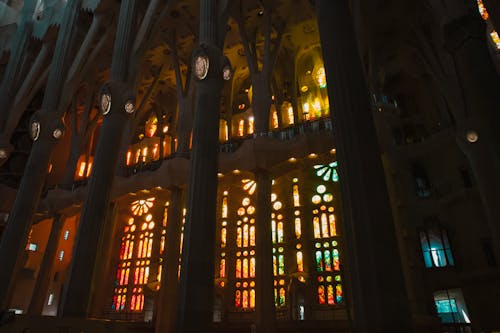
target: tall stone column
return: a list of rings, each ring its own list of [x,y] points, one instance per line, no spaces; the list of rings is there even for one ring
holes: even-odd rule
[[[21,262],[20,258],[24,250],[32,223],[33,216],[37,208],[48,170],[52,148],[63,133],[64,128],[58,108],[61,97],[62,86],[65,80],[65,74],[72,56],[72,43],[78,25],[76,21],[78,17],[81,0],[69,0],[66,6],[51,65],[42,107],[34,116],[30,127],[32,131],[32,137],[36,138],[30,153],[16,198],[8,219],[6,228],[3,233],[0,245],[0,262],[2,262],[2,269],[0,273],[0,308],[8,308],[12,284],[18,268],[17,263]]]
[[[99,256],[95,259],[94,286],[94,294],[88,315],[89,317],[94,318],[101,316],[103,312],[109,311],[110,304],[111,292],[116,286],[114,277],[117,269],[116,262],[116,257],[112,256],[116,253],[116,249],[120,247],[121,242],[121,238],[123,234],[123,225],[121,224],[119,203],[114,202],[109,205],[106,216],[104,225],[101,234],[101,238],[99,248]]]
[[[370,107],[367,85],[349,7],[349,0],[316,0],[316,6],[320,36],[328,84],[328,90],[331,106],[330,110],[334,128],[341,181],[341,189],[343,208],[343,220],[345,225],[347,253],[351,268],[352,301],[354,310],[354,332],[378,333],[383,332],[413,332],[413,328],[395,232],[376,133]]]
[[[110,111],[105,114],[97,147],[87,195],[81,217],[73,256],[64,294],[62,314],[67,317],[87,317],[95,289],[93,282],[96,260],[108,210],[115,173],[117,167],[122,136],[130,116],[125,109],[126,103],[132,100],[131,91],[135,77],[135,73],[129,73],[132,44],[134,40],[136,11],[137,0],[125,0],[121,2],[117,33],[114,46],[109,87],[107,91],[103,90],[103,94],[110,94]],[[102,100],[100,100],[101,108],[103,108]]]
[[[272,241],[271,216],[272,211],[271,204],[272,180],[268,172],[264,170],[256,170],[255,175],[257,186],[256,221],[256,252],[257,256],[256,265],[256,296],[255,305],[257,333],[270,333],[275,332],[275,325],[276,317],[274,293],[273,256],[273,245]]]
[[[31,300],[28,310],[28,313],[32,315],[41,315],[44,307],[51,278],[51,273],[59,244],[59,241],[65,220],[65,215],[56,214],[53,219],[51,229],[40,268],[37,277]]]
[[[18,86],[20,73],[23,66],[24,60],[23,54],[27,51],[33,29],[33,20],[32,18],[36,4],[36,0],[29,0],[24,2],[21,14],[21,19],[13,41],[13,47],[10,52],[9,60],[6,67],[0,87],[0,106],[2,110],[0,113],[0,130],[3,131],[7,120],[10,108],[15,90]],[[6,145],[7,145],[10,138],[3,138],[0,142],[0,149],[7,149]],[[0,162],[4,158],[0,158]]]
[[[486,37],[484,33],[484,23],[476,13],[469,13],[462,17],[451,21],[444,26],[445,40],[447,41],[446,48],[453,58],[458,79],[461,87],[465,110],[464,115],[454,112],[457,120],[457,140],[460,147],[469,160],[477,185],[498,255],[500,255],[500,207],[498,203],[500,199],[500,132],[497,128],[499,121],[497,94],[500,88],[500,79],[495,69],[488,51]]]
[[[189,184],[187,199],[187,215],[184,231],[181,271],[177,311],[176,332],[181,333],[201,332],[209,330],[212,322],[212,318],[214,291],[214,252],[215,248],[218,145],[219,111],[222,83],[222,54],[218,36],[219,25],[217,20],[218,6],[219,1],[213,0],[200,0],[200,46],[195,50],[194,55],[195,66],[193,71],[198,77],[195,105],[195,111],[193,135],[193,144],[191,152]],[[209,62],[209,66],[204,66],[201,61],[204,55]],[[205,74],[204,69],[209,70]]]
[[[175,328],[176,308],[178,296],[178,269],[180,254],[180,240],[182,225],[182,220],[183,202],[182,198],[183,192],[181,188],[172,188],[167,218],[166,239],[165,250],[162,259],[161,287],[158,300],[155,333],[173,333]]]

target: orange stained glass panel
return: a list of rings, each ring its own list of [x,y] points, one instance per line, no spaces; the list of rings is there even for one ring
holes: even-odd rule
[[[241,259],[237,259],[236,262],[236,278],[241,278],[241,272],[242,274],[241,268],[242,262],[241,264]]]
[[[337,235],[335,219],[335,215],[333,214],[329,214],[329,219],[330,233],[330,237],[333,237]]]
[[[247,290],[243,290],[242,297],[242,307],[244,308],[248,308],[249,306],[248,292]]]
[[[250,229],[250,246],[255,246],[255,226],[251,226]]]
[[[319,304],[325,304],[325,290],[324,286],[320,285],[319,287],[318,285],[318,300]]]
[[[239,227],[237,229],[237,241],[236,239],[237,245],[238,247],[242,247],[242,229],[243,228]]]
[[[295,234],[297,239],[299,239],[301,236],[301,221],[300,217],[296,217],[295,220]]]
[[[241,307],[241,292],[240,290],[236,290],[235,295],[235,306],[237,307]]]
[[[251,289],[250,292],[250,308],[255,308],[255,289]]]
[[[294,207],[299,207],[300,205],[300,201],[299,190],[298,185],[293,185],[293,197]]]
[[[226,245],[227,230],[226,228],[222,228],[221,233],[221,247],[223,247],[223,249]]]
[[[248,260],[249,259],[245,258],[243,260],[243,278],[248,278],[249,274],[248,269]]]
[[[222,206],[222,218],[227,218],[228,216],[228,199],[227,197],[223,197]]]
[[[250,257],[250,277],[255,277],[255,270],[256,264],[256,260],[253,256],[251,259]]]
[[[248,247],[249,241],[249,229],[248,224],[245,224],[243,227],[243,247]]]
[[[224,278],[225,276],[225,269],[226,263],[225,259],[221,259],[220,264],[220,270],[219,274],[220,278]]]
[[[299,272],[303,272],[304,271],[303,260],[303,253],[300,251],[298,251],[296,255],[297,263],[297,269]]]
[[[326,213],[322,213],[321,215],[321,219],[322,235],[323,238],[327,238],[329,237],[328,226],[328,222]]]
[[[317,238],[321,238],[320,227],[319,221],[319,217],[318,216],[314,216],[313,220],[314,232],[314,237]]]
[[[332,285],[330,283],[327,287],[327,298],[329,306],[334,304],[334,289]]]

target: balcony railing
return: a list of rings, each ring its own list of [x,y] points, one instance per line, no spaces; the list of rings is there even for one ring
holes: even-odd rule
[[[264,134],[265,136],[284,141],[291,140],[306,133],[311,133],[330,132],[333,130],[332,121],[328,116],[317,120],[304,122],[285,128],[270,131]],[[141,172],[150,171],[155,171],[161,166],[163,161],[174,158],[175,156],[175,152],[172,154],[167,156],[163,159],[147,162],[142,162],[121,168],[120,172],[120,176],[128,177]],[[232,139],[219,145],[219,153],[231,153],[236,151],[244,142],[257,136],[257,134],[255,134]],[[86,186],[88,182],[88,178],[83,180],[79,180],[74,182],[71,188],[64,188],[65,189],[73,191],[82,186]],[[48,190],[63,188],[57,184],[46,188],[44,192],[44,196],[46,195]]]
[[[313,121],[309,121],[297,124],[284,128],[270,131],[260,136],[265,136],[277,139],[283,141],[291,140],[306,133],[313,133],[331,131],[333,130],[331,119],[328,116],[327,118],[323,118]],[[236,151],[244,141],[256,137],[257,133],[246,137],[236,138],[224,143],[220,144],[219,148],[219,152],[230,153]]]

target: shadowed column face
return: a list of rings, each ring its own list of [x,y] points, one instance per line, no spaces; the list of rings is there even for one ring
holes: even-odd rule
[[[63,316],[84,317],[88,316],[93,290],[94,270],[99,249],[99,244],[106,221],[107,212],[109,207],[111,192],[118,160],[123,133],[131,114],[135,111],[134,98],[130,95],[135,73],[128,73],[131,66],[131,51],[134,35],[137,0],[125,0],[121,2],[118,29],[114,47],[110,81],[102,90],[99,99],[99,106],[104,118],[96,150],[92,172],[87,196],[82,213],[71,266],[63,300]]]
[[[77,27],[76,21],[78,17],[81,0],[69,0],[66,6],[51,65],[41,110],[36,111],[30,124],[31,136],[34,141],[21,183],[0,244],[0,260],[3,264],[0,274],[0,308],[8,308],[12,282],[16,276],[19,259],[24,249],[32,223],[33,216],[37,208],[48,171],[51,153],[54,146],[64,133],[64,125],[61,120],[62,114],[58,108],[61,97],[62,88],[66,77],[66,72],[72,53],[72,47]]]
[[[256,269],[256,298],[255,303],[257,333],[270,333],[275,331],[275,321],[276,317],[275,310],[274,287],[273,262],[273,245],[270,224],[272,208],[271,210],[271,203],[272,181],[268,172],[261,170],[255,172],[257,186],[256,227],[256,251],[258,255]]]
[[[211,0],[201,0],[200,5],[200,46],[194,51],[193,62],[193,74],[197,81],[193,135],[193,142],[191,154],[189,185],[187,199],[187,215],[185,224],[176,326],[176,332],[183,332],[187,333],[207,331],[212,324],[214,263],[216,216],[217,176],[219,111],[222,83],[222,69],[223,57],[217,34],[220,22],[217,22],[217,14],[224,9],[217,5],[219,1]],[[202,255],[206,253],[211,255]]]
[[[176,309],[178,290],[178,276],[179,250],[180,246],[183,214],[183,202],[182,198],[183,194],[182,190],[178,188],[171,189],[170,203],[168,209],[168,218],[166,234],[167,235],[166,246],[166,250],[163,256],[162,267],[162,285],[158,299],[156,323],[156,332],[170,333],[174,332],[174,328],[176,315]]]
[[[331,115],[334,125],[339,163],[339,173],[342,180],[341,186],[348,255],[352,269],[351,276],[355,332],[409,332],[413,331],[393,222],[377,140],[368,97],[368,92],[349,7],[348,0],[316,0],[316,6],[331,107]]]

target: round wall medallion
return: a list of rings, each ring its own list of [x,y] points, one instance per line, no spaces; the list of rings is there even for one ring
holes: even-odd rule
[[[227,81],[231,80],[232,76],[232,69],[230,65],[228,64],[226,64],[223,69],[223,78],[226,82]]]
[[[0,159],[6,159],[8,155],[6,150],[2,148],[0,150]]]
[[[125,104],[124,108],[126,113],[131,114],[135,112],[135,105],[132,100],[128,100]]]
[[[468,130],[466,133],[466,138],[468,142],[473,143],[477,142],[479,138],[479,137],[478,133],[474,130]]]
[[[33,140],[36,141],[39,137],[41,126],[40,128],[40,123],[37,121],[33,121],[31,124],[30,133]]]
[[[204,55],[199,55],[195,57],[194,70],[195,77],[199,80],[201,80],[205,79],[208,73],[209,69],[209,60],[208,56]]]
[[[55,139],[59,139],[61,138],[63,134],[63,130],[58,128],[56,128],[53,132],[53,136]]]
[[[105,115],[109,113],[111,108],[111,95],[108,93],[103,93],[101,96],[100,103],[101,111],[103,115]]]

